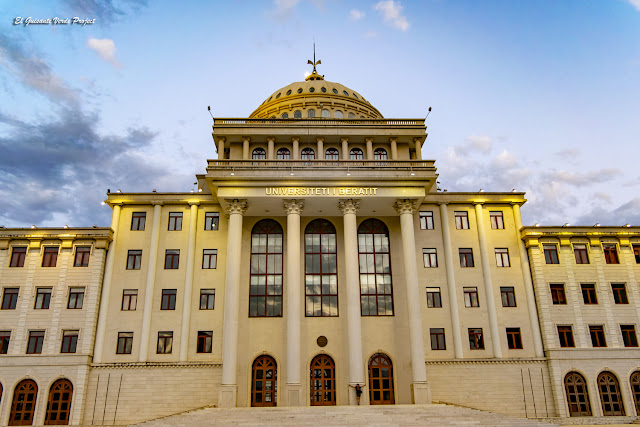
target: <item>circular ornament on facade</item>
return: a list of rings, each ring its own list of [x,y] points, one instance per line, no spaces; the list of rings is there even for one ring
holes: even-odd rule
[[[334,88],[332,89],[334,90],[332,90],[334,94],[338,94],[338,90]]]
[[[317,345],[320,347],[325,347],[328,343],[328,339],[324,336],[319,336],[317,339]]]
[[[315,88],[314,87],[310,87],[309,90],[309,92],[313,93],[314,91],[315,93]]]
[[[321,90],[324,94],[327,90],[326,87],[322,87]]]
[[[343,93],[345,96],[349,96],[349,93],[347,91],[343,91]]]
[[[300,87],[297,91],[297,93],[302,93],[303,89],[301,88]]]
[[[289,89],[286,93],[287,96],[291,95],[292,91],[290,90]]]

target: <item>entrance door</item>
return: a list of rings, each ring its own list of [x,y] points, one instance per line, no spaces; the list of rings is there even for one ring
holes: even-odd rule
[[[591,416],[591,411],[588,394],[586,387],[586,383],[583,377],[579,373],[571,372],[565,376],[565,387],[566,393],[570,416]]]
[[[38,388],[36,384],[33,380],[23,380],[15,388],[8,426],[15,426],[32,425]]]
[[[47,404],[47,409],[45,419],[45,425],[68,425],[73,391],[73,387],[70,381],[63,379],[55,381],[51,387]]]
[[[277,392],[276,388],[277,374],[277,366],[275,360],[270,356],[260,356],[254,361],[252,371],[252,383],[251,406],[276,406],[277,400]]]
[[[336,405],[335,388],[335,364],[332,358],[326,355],[318,355],[312,360],[310,368],[311,400],[311,406],[325,406]]]
[[[611,372],[603,372],[598,377],[598,384],[604,416],[624,416],[625,414],[618,382],[616,377]]]
[[[369,385],[370,405],[390,404],[394,404],[393,375],[393,368],[390,359],[384,354],[379,353],[372,356],[369,362]]]

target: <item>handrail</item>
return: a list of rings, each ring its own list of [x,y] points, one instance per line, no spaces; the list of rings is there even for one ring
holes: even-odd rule
[[[406,118],[384,119],[344,119],[322,118],[313,118],[297,119],[291,118],[287,119],[277,118],[261,119],[253,118],[214,118],[214,126],[227,125],[320,125],[344,126],[351,125],[378,126],[400,125],[421,126],[425,126],[425,118],[416,119]]]
[[[266,168],[271,169],[326,168],[347,168],[360,169],[369,168],[384,169],[391,168],[398,169],[435,170],[434,164],[434,160],[326,160],[258,160],[254,159],[248,160],[221,160],[213,159],[208,161],[208,168]]]

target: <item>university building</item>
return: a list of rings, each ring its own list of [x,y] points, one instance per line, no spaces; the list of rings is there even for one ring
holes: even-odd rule
[[[314,70],[311,76],[273,92],[248,118],[214,118],[213,137],[218,155],[197,178],[197,190],[185,193],[108,193],[107,203],[114,209],[110,228],[74,229],[0,229],[0,361],[0,421],[1,425],[62,424],[108,425],[138,422],[205,406],[224,407],[451,403],[526,417],[637,415],[640,401],[640,367],[637,334],[640,309],[640,227],[523,227],[520,212],[525,193],[457,193],[438,190],[435,162],[421,158],[427,138],[425,119],[386,118],[358,92],[325,79]]]

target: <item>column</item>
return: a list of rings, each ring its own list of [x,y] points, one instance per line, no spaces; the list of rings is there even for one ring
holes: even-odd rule
[[[227,138],[223,137],[219,137],[218,140],[218,144],[217,149],[218,159],[220,160],[224,159],[224,155],[225,139]]]
[[[293,144],[292,151],[293,149],[292,155],[292,159],[296,159],[296,160],[300,158],[299,143],[299,138],[297,137],[293,137],[292,140],[292,146]]]
[[[268,146],[267,155],[267,159],[270,160],[275,160],[274,149],[275,138],[273,137],[268,137],[267,140]]]
[[[391,158],[391,160],[398,160],[397,145],[397,139],[395,138],[390,138],[391,150],[391,154],[390,152]]]
[[[372,145],[373,141],[373,138],[365,138],[366,146],[366,156],[367,160],[373,160],[374,158],[373,153],[373,149]]]
[[[426,374],[423,334],[423,325],[420,307],[420,299],[417,267],[413,213],[415,212],[416,201],[412,199],[403,199],[395,201],[394,208],[400,215],[401,233],[402,239],[407,301],[410,345],[412,372],[412,399],[414,404],[424,404],[431,403],[430,394]]]
[[[495,304],[495,300],[489,260],[489,255],[486,240],[486,235],[483,216],[483,210],[482,203],[474,203],[475,207],[477,225],[483,275],[484,286],[487,302],[487,307],[494,357],[498,358],[502,358],[502,350],[500,342],[500,337],[497,319],[497,313]]]
[[[359,208],[359,200],[344,199],[339,201],[338,206],[343,215],[344,227],[344,242],[346,277],[347,321],[347,337],[349,357],[349,378],[348,397],[349,405],[356,405],[357,401],[354,386],[357,384],[364,385],[364,366],[362,352],[362,343],[360,297],[359,270],[357,235],[357,225],[356,214]],[[363,392],[363,404],[369,401]]]
[[[195,258],[196,234],[197,228],[198,208],[199,202],[190,202],[190,209],[189,230],[187,251],[185,280],[182,319],[182,323],[180,339],[180,361],[184,363],[187,359],[189,345],[191,313],[192,293]]]
[[[317,140],[317,154],[316,158],[320,160],[323,160],[325,157],[323,142],[324,142],[324,138],[318,137]]]
[[[115,256],[121,211],[121,204],[114,204],[111,224],[111,228],[113,231],[113,239],[109,246],[105,265],[105,269],[99,311],[93,356],[93,363],[101,363],[106,328],[110,294],[112,280],[114,261]]]
[[[249,151],[250,145],[249,147],[250,142],[250,138],[248,137],[243,137],[243,158],[244,160],[248,160],[250,158]]]
[[[143,319],[142,330],[140,340],[140,345],[139,362],[147,362],[150,335],[153,297],[155,284],[155,278],[157,265],[161,211],[162,204],[157,202],[154,206],[152,231],[147,276],[145,288],[145,296],[143,310]]]
[[[243,199],[226,199],[229,216],[226,267],[225,290],[225,298],[222,352],[223,356],[222,381],[218,403],[218,407],[235,407],[237,398],[237,355],[238,339],[239,291],[241,248],[243,215],[247,208],[247,202]]]
[[[345,160],[349,160],[350,158],[349,147],[348,143],[348,139],[347,137],[343,137],[342,139],[341,137],[342,151],[342,159]]]
[[[287,406],[301,406],[304,401],[302,391],[300,361],[300,345],[301,301],[301,290],[303,286],[300,279],[301,273],[300,269],[301,263],[300,254],[301,250],[300,231],[300,215],[304,206],[304,200],[289,199],[291,200],[283,200],[283,207],[287,215],[287,281],[286,285],[287,293],[286,305],[287,333],[286,385],[287,389]]]
[[[454,349],[455,358],[459,359],[463,358],[461,333],[457,297],[457,292],[454,271],[454,256],[451,241],[447,205],[446,203],[440,203],[440,210],[441,225],[443,237],[445,261],[447,280],[447,286],[449,297],[449,303],[450,313],[453,331]]]
[[[422,139],[420,138],[414,138],[415,146],[416,160],[422,160],[421,148],[422,146]]]
[[[520,231],[522,227],[522,223],[519,203],[513,203],[513,212],[515,220],[516,236],[518,243],[519,253],[523,278],[527,300],[527,304],[534,343],[536,357],[544,357],[544,353],[538,316],[535,299],[534,290],[530,273],[531,271],[529,263],[528,253],[524,243],[520,236]]]

